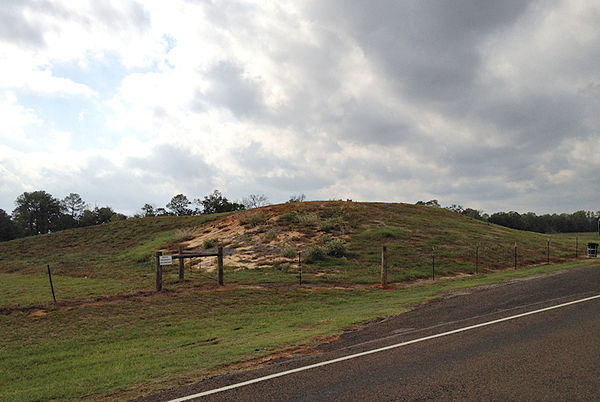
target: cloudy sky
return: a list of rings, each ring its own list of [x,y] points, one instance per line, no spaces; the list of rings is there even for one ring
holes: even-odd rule
[[[13,211],[15,198],[25,191],[44,190],[61,199],[71,192],[79,193],[87,202],[133,215],[147,202],[160,208],[179,192],[196,199],[218,189],[234,201],[253,193],[267,195],[272,203],[284,202],[292,195],[304,193],[308,199],[410,202],[437,198],[442,205],[459,204],[487,211],[569,212],[600,209],[600,3],[596,1],[325,1],[166,1],[0,0],[0,208]]]

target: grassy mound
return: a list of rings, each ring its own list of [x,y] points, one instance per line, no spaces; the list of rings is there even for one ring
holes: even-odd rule
[[[511,230],[470,219],[443,209],[400,204],[337,202],[309,202],[273,206],[231,214],[194,217],[164,217],[136,219],[0,243],[0,354],[0,400],[122,400],[193,381],[209,375],[247,367],[275,358],[305,352],[310,346],[370,319],[399,313],[451,290],[572,267],[578,264],[522,267],[527,264],[545,264],[548,236]],[[213,261],[199,259],[186,262],[186,281],[178,284],[176,267],[166,268],[164,292],[154,292],[154,251],[173,252],[181,245],[191,248],[222,246],[231,251],[225,257],[225,288],[217,289]],[[575,235],[551,235],[550,259],[553,263],[575,257]],[[377,290],[381,245],[389,247],[389,282],[397,282],[389,291]],[[455,279],[398,286],[399,282],[430,276],[432,246],[435,250],[437,275],[459,276]],[[53,305],[45,266],[51,265],[59,305]],[[304,287],[297,286],[297,251],[302,253]],[[475,276],[458,275],[475,271],[475,249],[479,245],[479,269],[489,273]],[[519,246],[519,270],[490,271],[514,266],[514,242]],[[580,237],[579,257],[583,255],[587,238]]]
[[[345,286],[374,284],[378,282],[382,246],[387,245],[389,266],[388,279],[391,283],[431,277],[433,251],[437,276],[445,276],[514,267],[514,244],[518,246],[517,267],[546,263],[548,240],[550,239],[550,260],[555,263],[575,258],[575,235],[551,236],[514,230],[472,219],[444,209],[404,204],[337,202],[304,202],[272,206],[230,214],[189,217],[158,217],[129,220],[20,239],[0,244],[0,273],[5,279],[1,287],[0,306],[37,304],[48,300],[46,265],[50,265],[55,278],[57,291],[61,299],[72,299],[152,290],[154,278],[154,252],[161,249],[166,253],[176,252],[178,245],[194,248],[221,245],[230,251],[225,258],[226,282],[243,285],[297,283],[298,252],[302,253],[303,281],[308,284]],[[214,286],[214,261],[186,260],[186,283],[177,286]],[[170,286],[175,286],[177,270],[173,267],[166,270],[165,281]],[[585,251],[585,239],[580,239],[578,252],[581,257]]]

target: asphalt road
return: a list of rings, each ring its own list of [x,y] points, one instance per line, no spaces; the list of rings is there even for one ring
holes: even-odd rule
[[[205,396],[201,400],[379,400],[600,400],[600,298],[463,331],[298,372]],[[426,337],[432,336],[600,294],[600,266],[582,268],[547,276],[464,291],[420,307],[410,312],[375,323],[363,329],[343,334],[338,341],[319,346],[320,355],[279,361],[261,369],[212,378],[194,385],[151,396],[150,400],[166,400],[195,394],[313,364]]]

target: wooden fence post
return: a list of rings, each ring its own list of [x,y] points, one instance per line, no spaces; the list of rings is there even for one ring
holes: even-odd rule
[[[156,259],[156,291],[159,292],[162,290],[162,266],[160,263],[160,257],[163,253],[159,251],[155,253]]]
[[[219,286],[223,286],[224,285],[224,281],[223,260],[223,247],[219,245],[218,250],[217,260],[218,266],[218,282]]]
[[[184,280],[184,265],[183,250],[183,246],[179,246],[178,252],[179,254],[179,282],[183,282]]]
[[[551,264],[550,263],[550,239],[547,239],[547,265]]]
[[[515,242],[514,247],[514,268],[516,271],[517,267],[517,260],[518,256],[517,251],[517,242]]]
[[[576,235],[576,244],[575,257],[577,260],[578,256],[578,235]]]
[[[387,256],[387,248],[384,244],[382,247],[381,254],[381,285],[384,289],[387,285],[387,271],[388,267]]]

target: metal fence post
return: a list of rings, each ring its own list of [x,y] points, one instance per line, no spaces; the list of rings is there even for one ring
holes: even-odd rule
[[[436,247],[432,246],[432,280],[435,280],[435,248]]]
[[[477,245],[476,248],[476,256],[475,269],[475,273],[478,273],[479,257],[479,245]]]
[[[51,274],[50,265],[47,265],[47,268],[49,279],[51,290],[54,302],[56,305],[56,299],[54,290],[53,285]]]
[[[301,255],[301,251],[298,251],[298,275],[299,285],[302,285],[302,272]]]

